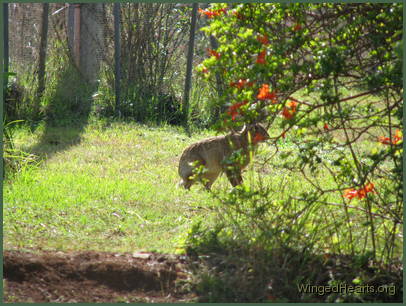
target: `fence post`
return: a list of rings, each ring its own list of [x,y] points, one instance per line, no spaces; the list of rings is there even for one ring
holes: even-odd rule
[[[80,69],[80,26],[81,28],[80,19],[81,17],[80,4],[75,4],[74,7],[74,35],[73,48],[74,52],[73,52],[76,65],[77,65],[78,69]]]
[[[46,55],[47,43],[48,27],[48,23],[49,3],[43,3],[43,7],[41,27],[40,46],[39,52],[38,73],[38,85],[35,104],[34,107],[35,107],[34,112],[34,116],[37,116],[39,112],[40,100],[42,96],[45,89],[45,69]]]
[[[3,98],[0,104],[0,135],[4,135],[3,134],[4,130],[3,124],[5,121],[4,110],[5,112],[4,103],[6,94],[5,90],[6,90],[7,81],[8,63],[8,56],[9,58],[8,51],[8,4],[4,2],[3,6],[0,6],[0,13],[3,18],[3,24],[0,24],[0,32],[2,29],[4,36],[4,40],[0,42],[0,50],[4,58],[3,65],[3,71],[0,71],[0,73],[6,72],[3,74],[4,80],[2,88]],[[0,179],[0,198],[3,199],[3,181],[5,174],[4,168],[5,164],[4,165],[3,151],[4,143],[3,141],[4,137],[2,136],[0,144]]]
[[[120,107],[120,90],[121,68],[121,58],[120,35],[120,3],[115,2],[114,5],[114,34],[115,56],[115,98],[116,110],[116,114],[119,118],[121,116]]]
[[[9,64],[9,29],[8,24],[9,20],[8,13],[8,3],[3,3],[3,28],[4,34],[4,50],[3,48],[4,56],[4,63],[3,61],[5,75],[3,76],[4,78],[4,84],[6,85],[8,84],[8,80]]]
[[[70,53],[73,57],[74,51],[74,10],[75,12],[74,5],[72,4],[68,4],[67,21],[67,28],[68,44],[70,52]]]
[[[193,3],[192,10],[191,20],[190,33],[188,49],[187,62],[185,82],[184,92],[183,105],[183,114],[185,127],[188,134],[190,134],[188,123],[189,103],[189,95],[191,87],[192,71],[193,59],[194,45],[195,33],[197,17],[198,3]]]

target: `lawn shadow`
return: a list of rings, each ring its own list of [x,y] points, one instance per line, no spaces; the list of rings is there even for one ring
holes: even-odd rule
[[[26,149],[31,153],[38,155],[39,159],[45,159],[49,158],[56,153],[66,150],[73,146],[78,145],[81,141],[81,135],[88,123],[92,104],[92,96],[97,89],[97,84],[89,84],[73,66],[68,66],[65,71],[61,72],[61,76],[55,89],[50,97],[45,110],[45,128],[38,142]]]
[[[80,144],[81,140],[81,136],[88,122],[88,118],[83,117],[69,125],[60,126],[56,125],[52,122],[46,122],[44,131],[38,141],[30,147],[27,148],[27,151],[33,154],[37,155],[40,160],[48,159],[53,155],[59,152],[67,150],[71,147]]]
[[[311,302],[317,303],[336,302],[387,302],[398,303],[403,301],[403,266],[401,261],[395,260],[389,264],[385,265],[373,259],[370,253],[356,255],[328,253],[324,254],[319,254],[300,248],[277,247],[270,250],[262,249],[260,247],[250,248],[246,243],[242,244],[234,241],[235,245],[229,243],[222,245],[200,245],[199,248],[210,246],[212,252],[202,252],[198,249],[188,249],[190,258],[190,268],[195,282],[194,287],[200,302],[207,303],[262,302],[292,302],[296,303]],[[359,291],[342,289],[351,287],[355,288],[357,284],[361,285]]]

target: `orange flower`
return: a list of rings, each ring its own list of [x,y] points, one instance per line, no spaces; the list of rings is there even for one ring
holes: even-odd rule
[[[208,10],[204,10],[200,8],[199,8],[198,12],[203,15],[207,15],[205,16],[209,18],[209,19],[215,17],[213,16],[218,16],[218,14],[214,11]]]
[[[262,100],[271,100],[273,104],[277,103],[277,96],[275,92],[274,91],[270,92],[269,89],[269,85],[267,84],[263,84],[259,91],[258,96],[257,94],[257,99]]]
[[[289,120],[290,119],[293,117],[296,111],[298,103],[294,101],[291,101],[286,104],[288,105],[284,107],[282,111],[282,114],[284,118]]]
[[[351,200],[356,197],[358,197],[358,199],[362,199],[365,198],[368,193],[372,192],[376,193],[375,188],[373,183],[370,182],[363,187],[357,190],[353,188],[345,190],[343,197],[347,198],[350,200]]]
[[[286,107],[284,107],[282,111],[282,114],[284,118],[288,120],[292,118],[294,115],[294,113]]]
[[[391,142],[390,143],[390,139],[391,138],[387,137],[380,136],[378,139],[379,142],[383,144],[389,145]]]
[[[298,103],[294,101],[290,101],[289,103],[288,101],[288,107],[294,112],[296,112],[296,110]]]
[[[232,118],[233,122],[236,118],[236,117],[239,113],[239,108],[244,105],[248,103],[248,101],[244,100],[246,101],[236,103],[230,106],[228,111],[227,112]]]
[[[268,45],[269,43],[269,41],[267,35],[258,35],[257,38],[258,41],[264,45]]]
[[[357,196],[358,192],[358,191],[353,188],[349,189],[346,189],[343,196],[351,200],[352,199]]]
[[[393,137],[392,142],[390,138],[391,137],[388,137],[380,136],[378,139],[379,142],[386,145],[390,145],[391,143],[395,145],[399,143],[402,139],[402,133],[401,131],[397,129],[394,136]]]
[[[367,193],[365,190],[366,189],[361,188],[363,189],[359,189],[357,192],[357,197],[360,199],[362,199],[366,197]]]
[[[216,10],[212,10],[206,9],[208,10],[204,10],[200,8],[198,10],[200,14],[205,15],[210,19],[214,17],[219,16],[223,13],[225,14],[226,13],[226,9],[224,8]]]
[[[240,79],[236,82],[231,82],[230,85],[232,87],[238,87],[236,88],[241,89],[246,86],[250,87],[253,86],[253,82],[249,82],[249,80],[245,79]]]
[[[393,138],[393,139],[392,143],[395,144],[396,144],[400,141],[402,140],[402,132],[398,129],[397,129]]]
[[[367,184],[364,188],[364,189],[367,193],[370,192],[374,192],[374,187],[375,189],[373,182],[372,184],[371,182]]]
[[[209,55],[214,56],[217,58],[215,59],[219,59],[221,55],[216,51],[211,49],[207,49],[207,50],[209,54]]]
[[[266,51],[264,50],[260,52],[257,57],[256,63],[259,64],[264,64],[267,62],[265,61]]]

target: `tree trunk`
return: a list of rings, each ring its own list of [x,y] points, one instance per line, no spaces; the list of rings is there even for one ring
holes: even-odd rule
[[[120,107],[120,93],[121,67],[121,62],[120,49],[121,51],[120,42],[120,28],[121,10],[120,3],[114,3],[114,35],[115,57],[115,90],[116,114],[119,118],[121,116]]]
[[[187,62],[187,67],[186,74],[184,91],[183,106],[182,108],[184,120],[184,124],[188,133],[189,133],[188,123],[189,103],[189,96],[191,85],[192,73],[193,55],[194,47],[195,33],[197,17],[198,3],[193,3],[191,19],[190,33],[188,49]]]
[[[42,19],[41,24],[41,29],[40,44],[39,51],[38,74],[38,84],[35,102],[34,103],[33,115],[38,118],[41,99],[45,89],[45,71],[46,55],[47,45],[48,25],[49,3],[43,3]]]

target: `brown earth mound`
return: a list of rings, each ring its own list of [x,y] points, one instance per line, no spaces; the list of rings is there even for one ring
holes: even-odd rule
[[[192,302],[196,297],[185,288],[189,275],[186,269],[185,259],[180,256],[143,253],[127,254],[120,254],[96,252],[73,252],[69,253],[57,252],[38,252],[34,253],[18,251],[4,251],[3,265],[4,269],[4,302],[162,302]]]

